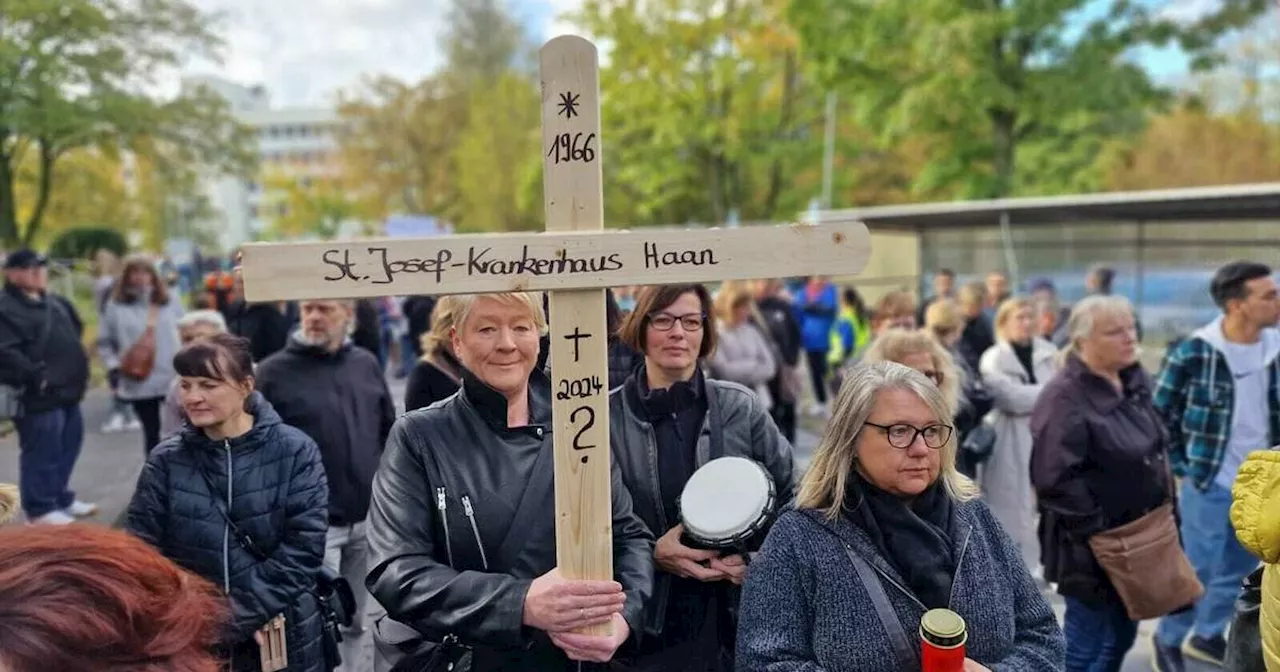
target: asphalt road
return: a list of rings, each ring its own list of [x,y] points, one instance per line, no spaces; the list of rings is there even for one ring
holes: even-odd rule
[[[87,430],[81,457],[72,478],[72,486],[81,500],[97,502],[102,509],[95,520],[108,524],[113,524],[126,508],[142,465],[144,455],[140,431],[105,434],[99,431],[109,414],[110,400],[105,390],[94,390],[82,405]],[[1144,622],[1141,627],[1138,641],[1127,658],[1122,672],[1150,670],[1150,636],[1155,622]],[[19,453],[16,435],[0,439],[0,482],[17,482]],[[367,634],[357,640],[348,642],[346,658],[358,664],[345,666],[345,672],[364,672],[372,670],[372,644]],[[803,431],[797,441],[796,455],[801,467],[806,467],[819,439],[813,431]],[[403,397],[403,382],[391,380],[393,395],[399,402]],[[1188,672],[1206,672],[1215,668],[1188,663]],[[1054,595],[1049,596],[1061,618],[1063,608],[1061,601]]]

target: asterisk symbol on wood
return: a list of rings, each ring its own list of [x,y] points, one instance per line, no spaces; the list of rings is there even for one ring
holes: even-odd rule
[[[559,95],[560,99],[558,106],[560,109],[559,115],[571,118],[578,114],[577,109],[579,95],[572,93],[562,93]]]

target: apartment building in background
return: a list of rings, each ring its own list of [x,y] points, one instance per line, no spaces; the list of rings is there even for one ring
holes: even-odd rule
[[[204,181],[204,188],[218,219],[213,223],[223,250],[229,250],[252,239],[266,228],[285,206],[271,191],[269,183],[274,175],[298,180],[305,184],[310,180],[333,175],[338,168],[336,134],[340,122],[336,110],[321,108],[276,108],[271,105],[269,94],[262,86],[247,87],[213,76],[193,76],[182,79],[181,86],[185,92],[203,86],[225,98],[237,119],[255,131],[261,161],[259,175],[249,180],[225,176],[209,176]]]

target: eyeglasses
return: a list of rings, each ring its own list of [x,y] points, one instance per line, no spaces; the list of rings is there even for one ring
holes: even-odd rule
[[[863,424],[882,430],[892,447],[903,449],[909,448],[914,442],[917,436],[923,435],[926,446],[932,449],[939,449],[947,443],[951,436],[953,427],[943,424],[933,424],[920,429],[908,424],[881,425],[869,422]]]
[[[695,313],[677,316],[664,313],[658,313],[649,315],[649,322],[652,327],[660,331],[668,331],[672,329],[677,321],[679,321],[684,330],[691,332],[701,330],[704,324],[705,316],[700,313]]]
[[[941,385],[944,379],[944,375],[941,371],[933,370],[918,371],[937,385]]]

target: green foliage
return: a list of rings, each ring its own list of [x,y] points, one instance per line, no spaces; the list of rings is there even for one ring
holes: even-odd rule
[[[534,208],[520,198],[523,174],[521,168],[532,162],[541,163],[540,102],[537,89],[530,80],[511,71],[501,75],[487,86],[473,91],[469,105],[470,113],[467,126],[459,133],[455,155],[458,207],[455,223],[459,232],[538,230],[543,229],[541,203]]]
[[[801,38],[814,75],[855,102],[857,118],[876,131],[881,146],[889,147],[911,137],[927,136],[939,149],[913,182],[917,190],[949,189],[965,197],[992,197],[1025,192],[1053,190],[1097,183],[1095,172],[1086,155],[1112,135],[1140,125],[1143,112],[1161,106],[1168,98],[1142,69],[1126,61],[1134,49],[1145,46],[1178,46],[1201,68],[1218,62],[1217,40],[1225,32],[1245,25],[1266,8],[1266,0],[1222,0],[1214,11],[1195,21],[1179,22],[1164,12],[1172,3],[1141,3],[1128,0],[1012,0],[1000,3],[921,0],[888,3],[877,0],[792,0],[788,17]],[[1026,149],[1028,162],[1036,170],[1070,171],[1049,181],[1018,166],[1019,149]],[[1050,154],[1064,147],[1081,155],[1058,160]],[[1104,10],[1079,28],[1084,11]]]
[[[449,29],[443,40],[448,63],[442,70],[413,85],[386,76],[368,79],[359,90],[346,93],[339,109],[349,131],[340,141],[343,164],[353,189],[372,202],[383,204],[381,215],[399,212],[430,215],[451,221],[460,232],[542,229],[542,201],[525,198],[533,164],[540,163],[540,107],[536,77],[526,69],[534,50],[517,23],[498,0],[452,0]]]
[[[50,244],[48,253],[52,258],[64,260],[70,259],[83,260],[90,260],[97,251],[105,249],[111,251],[119,257],[124,257],[128,251],[128,244],[123,234],[113,228],[89,226],[66,229]]]
[[[355,191],[347,188],[344,180],[309,178],[303,180],[284,174],[268,175],[264,183],[268,195],[264,200],[264,206],[281,214],[274,218],[269,227],[269,238],[307,238],[330,239],[337,237],[347,223],[358,223],[363,227],[362,234],[373,234],[371,224],[376,218],[370,205],[353,195]]]
[[[617,225],[669,224],[689,222],[722,223],[735,208],[743,220],[791,217],[817,190],[801,192],[792,189],[795,176],[805,166],[821,162],[823,95],[802,76],[797,41],[781,17],[785,4],[779,0],[731,0],[727,2],[677,0],[661,3],[638,3],[625,0],[589,0],[575,19],[591,36],[610,45],[609,58],[601,73],[602,123],[607,221]]]
[[[200,90],[169,101],[154,100],[141,87],[178,64],[186,54],[214,56],[221,44],[211,27],[212,19],[184,0],[6,0],[3,11],[4,30],[0,34],[0,136],[0,242],[7,244],[29,243],[38,234],[49,199],[56,186],[54,167],[69,151],[92,146],[113,155],[144,142],[185,171],[205,166],[218,170],[245,172],[253,163],[248,131],[233,122],[224,100]],[[35,167],[34,203],[29,206],[29,215],[20,223],[15,182],[24,159]]]

